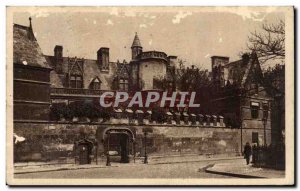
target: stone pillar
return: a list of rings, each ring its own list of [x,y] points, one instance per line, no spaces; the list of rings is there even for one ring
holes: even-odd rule
[[[204,117],[202,114],[198,114],[198,117],[199,125],[203,125]]]
[[[143,119],[144,121],[144,112],[141,110],[136,110],[136,112],[135,112],[137,116],[137,121],[139,125],[143,125],[144,123]]]
[[[206,126],[210,126],[210,122],[211,116],[209,115],[204,116],[206,117]]]
[[[176,112],[175,115],[175,120],[177,125],[180,125],[180,118],[181,114],[178,112]]]
[[[113,124],[116,124],[121,122],[122,113],[123,111],[119,108],[115,109],[114,108],[114,113],[112,118],[111,121]]]
[[[219,118],[220,126],[223,127],[225,126],[224,121],[224,117],[223,116],[219,116]]]
[[[183,114],[184,122],[184,124],[188,125],[189,123],[189,116],[185,111]]]
[[[130,124],[134,124],[134,114],[132,110],[131,109],[127,109],[125,110],[127,115],[129,125]]]
[[[213,126],[217,126],[217,116],[213,115],[212,114],[212,118]]]
[[[153,121],[151,121],[152,111],[148,110],[149,111],[145,112],[144,117],[144,124],[149,124]]]
[[[192,125],[196,125],[196,115],[195,114],[191,114],[190,116],[191,122]]]
[[[172,124],[173,114],[170,112],[168,112],[166,113],[167,117],[167,124]]]

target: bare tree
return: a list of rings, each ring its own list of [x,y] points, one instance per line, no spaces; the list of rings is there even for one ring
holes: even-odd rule
[[[262,32],[258,32],[256,31],[252,32],[250,36],[248,38],[249,40],[248,47],[251,51],[255,51],[257,53],[259,60],[260,58],[261,63],[264,63],[269,60],[278,59],[284,59],[285,57],[285,25],[284,21],[280,20],[279,23],[275,24],[263,24],[262,27]]]

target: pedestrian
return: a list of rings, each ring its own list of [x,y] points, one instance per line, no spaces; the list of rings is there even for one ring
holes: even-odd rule
[[[255,164],[259,161],[257,160],[258,158],[258,148],[256,143],[254,143],[254,145],[252,147],[252,163]]]
[[[249,142],[247,142],[244,148],[244,158],[246,159],[247,165],[249,165],[250,159],[251,153],[252,155],[252,150],[250,145]]]

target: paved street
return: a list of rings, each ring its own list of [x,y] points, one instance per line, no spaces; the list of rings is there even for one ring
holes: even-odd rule
[[[149,165],[139,164],[134,164],[132,163],[128,164],[112,163],[113,166],[108,168],[94,168],[90,169],[70,170],[66,170],[46,172],[33,173],[21,174],[16,174],[14,178],[82,178],[144,178],[231,178],[231,177],[213,174],[207,173],[205,172],[204,168],[211,164],[217,163],[219,161],[215,161],[210,161],[194,162],[184,163],[162,164]],[[222,162],[234,163],[237,160],[222,160]],[[118,167],[114,167],[114,165],[118,165]]]

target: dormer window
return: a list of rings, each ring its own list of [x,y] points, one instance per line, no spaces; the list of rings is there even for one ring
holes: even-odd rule
[[[91,82],[90,87],[90,89],[99,90],[101,89],[101,82],[99,78],[97,77]]]
[[[120,79],[119,82],[119,89],[121,90],[128,91],[128,80],[126,79]]]
[[[80,75],[71,75],[70,78],[70,87],[73,88],[83,88],[83,83],[82,76]]]

